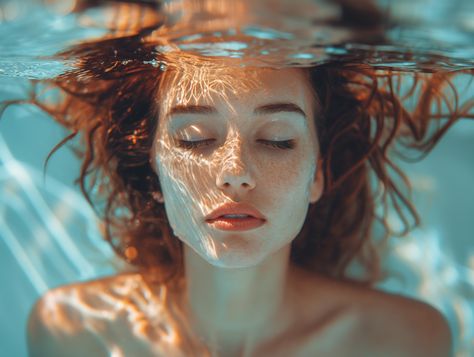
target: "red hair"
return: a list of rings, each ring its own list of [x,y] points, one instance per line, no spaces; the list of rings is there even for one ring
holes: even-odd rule
[[[372,239],[374,223],[379,222],[383,226],[382,238],[405,234],[419,224],[419,218],[405,191],[409,184],[404,175],[393,160],[393,154],[405,154],[404,149],[415,150],[423,155],[429,152],[451,125],[461,118],[471,116],[472,100],[461,106],[452,79],[458,72],[472,75],[472,71],[429,73],[404,73],[388,70],[377,70],[366,65],[344,62],[333,62],[306,69],[319,104],[315,119],[319,138],[325,183],[323,195],[318,202],[310,207],[302,229],[292,244],[291,262],[307,269],[337,278],[348,277],[347,268],[352,261],[358,260],[364,268],[366,282],[373,283],[380,277],[378,255]],[[150,150],[158,118],[155,101],[162,73],[159,63],[165,59],[150,45],[142,44],[140,35],[125,38],[104,40],[79,45],[63,53],[63,57],[79,59],[76,68],[55,78],[35,83],[59,91],[61,101],[52,103],[33,95],[29,101],[44,110],[72,133],[55,147],[51,154],[68,140],[79,135],[83,143],[78,152],[83,161],[78,181],[85,198],[94,206],[104,223],[104,234],[118,255],[147,272],[151,271],[161,284],[172,281],[183,273],[182,242],[172,234],[163,205],[153,199],[153,193],[161,191],[158,178],[150,165]],[[387,223],[387,211],[378,208],[392,206],[404,226],[401,232],[393,232]],[[417,101],[410,111],[404,101],[416,95]],[[409,89],[402,88],[403,82],[414,79]],[[14,102],[5,102],[4,107]],[[454,96],[449,98],[447,90]]]

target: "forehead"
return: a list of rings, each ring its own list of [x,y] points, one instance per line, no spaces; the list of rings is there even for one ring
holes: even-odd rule
[[[158,94],[158,99],[161,114],[169,113],[170,109],[175,106],[204,104],[213,106],[222,103],[228,104],[233,103],[242,103],[248,106],[263,104],[262,102],[283,101],[293,102],[307,109],[312,99],[312,92],[306,72],[298,68],[273,69],[258,67],[246,67],[230,66],[219,63],[206,62],[208,63],[191,64],[186,63],[170,67],[163,75]]]

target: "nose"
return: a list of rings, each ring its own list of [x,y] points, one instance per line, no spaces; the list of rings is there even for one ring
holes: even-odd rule
[[[234,149],[229,151],[222,159],[221,163],[222,167],[216,178],[216,184],[222,191],[230,193],[234,195],[242,196],[247,192],[255,188],[256,185],[254,177],[250,171],[249,162],[244,160],[242,146],[241,144],[237,145],[232,145]]]
[[[235,194],[240,196],[251,190],[255,187],[255,183],[253,179],[248,174],[244,174],[232,173],[227,171],[227,172],[221,175],[217,179],[217,185],[221,190],[225,191],[229,191]]]

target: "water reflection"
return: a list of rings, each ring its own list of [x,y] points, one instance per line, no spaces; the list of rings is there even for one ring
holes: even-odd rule
[[[58,331],[62,336],[73,335],[79,330],[95,335],[93,352],[117,356],[153,356],[162,355],[167,356],[208,355],[203,346],[199,346],[199,339],[192,336],[186,321],[180,312],[179,299],[166,287],[150,287],[140,274],[128,274],[117,278],[88,283],[79,287],[71,286],[53,290],[48,293],[43,301],[41,310],[44,320],[51,331]]]
[[[141,2],[51,1],[42,4],[36,1],[22,2],[7,1],[0,6],[3,21],[0,27],[0,75],[45,78],[59,73],[71,64],[45,58],[73,43],[106,35],[111,38],[123,37],[154,29],[146,39],[151,43],[156,43],[158,50],[163,52],[184,50],[189,53],[211,56],[239,58],[251,64],[269,66],[301,66],[324,63],[330,60],[345,61],[353,60],[384,68],[397,68],[407,71],[433,71],[439,69],[449,70],[474,67],[474,40],[474,27],[470,18],[474,5],[469,1],[390,1],[386,0],[357,2],[348,0],[330,1],[302,0],[297,2],[282,0],[224,2],[220,0],[182,0],[161,2],[145,1]]]
[[[100,265],[94,264],[94,254],[97,262],[104,264],[111,255],[106,246],[101,245],[97,230],[97,222],[90,208],[75,191],[50,177],[49,185],[44,185],[42,172],[16,160],[0,134],[0,172],[2,195],[1,235],[8,249],[18,262],[38,294],[42,294],[60,281],[68,281],[72,275],[82,279],[91,277],[101,270]],[[83,248],[87,246],[87,239],[91,239],[88,259]],[[53,264],[47,260],[46,255],[55,263]],[[102,266],[111,273],[110,267]]]

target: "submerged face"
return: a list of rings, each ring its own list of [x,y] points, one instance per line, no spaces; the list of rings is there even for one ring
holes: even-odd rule
[[[315,101],[305,74],[301,69],[223,68],[209,70],[197,68],[166,72],[159,93],[159,121],[152,151],[152,164],[159,176],[168,218],[176,236],[212,265],[231,268],[254,266],[292,241],[302,228],[309,205],[319,199],[323,187],[322,176],[317,168],[318,156],[318,142],[313,120]],[[217,208],[229,202],[247,203],[257,209],[265,218],[264,223],[256,228],[244,230],[223,230],[206,221],[206,217]]]

